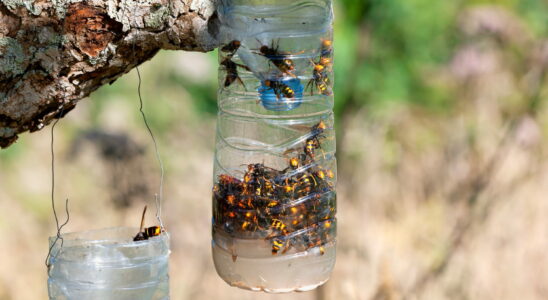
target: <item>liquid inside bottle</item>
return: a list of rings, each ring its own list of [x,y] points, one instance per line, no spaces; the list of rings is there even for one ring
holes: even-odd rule
[[[332,9],[330,1],[322,0],[303,1],[271,0],[252,1],[227,0],[222,2],[217,11],[222,25],[220,36],[223,43],[219,48],[219,108],[214,169],[212,240],[213,259],[218,273],[230,285],[257,291],[275,292],[305,291],[313,289],[327,281],[335,263],[336,231],[336,177],[335,140],[333,114],[333,78]]]

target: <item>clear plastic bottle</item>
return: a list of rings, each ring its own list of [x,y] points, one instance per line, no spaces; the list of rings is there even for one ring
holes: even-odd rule
[[[106,300],[169,300],[169,278],[168,274],[169,244],[169,237],[167,233],[141,241],[134,242],[133,237],[139,230],[135,228],[118,227],[114,228],[63,234],[63,244],[59,241],[55,242],[56,237],[50,237],[50,248],[53,244],[52,255],[49,259],[48,282],[48,289],[49,299],[54,300],[70,299],[87,300],[101,299]]]
[[[231,285],[256,291],[277,292],[304,291],[313,289],[328,280],[335,262],[336,219],[336,180],[335,137],[333,125],[332,26],[332,3],[328,0],[222,0],[218,9],[221,26],[220,36],[223,43],[219,49],[219,88],[216,150],[214,165],[212,244],[213,258],[218,274]]]

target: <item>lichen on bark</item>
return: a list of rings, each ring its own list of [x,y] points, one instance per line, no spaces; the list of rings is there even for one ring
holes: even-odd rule
[[[25,68],[25,62],[27,58],[20,43],[16,39],[8,37],[0,38],[0,73],[4,74],[7,77],[13,77],[23,73]]]
[[[41,5],[35,5],[35,1],[33,0],[0,0],[0,2],[4,4],[8,9],[13,10],[17,9],[19,7],[24,7],[30,12],[34,15],[38,16],[42,12],[42,8]]]

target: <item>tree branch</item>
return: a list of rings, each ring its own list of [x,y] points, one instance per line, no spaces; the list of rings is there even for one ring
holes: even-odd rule
[[[0,147],[6,148],[16,140],[19,133],[40,130],[54,119],[62,117],[74,107],[78,101],[105,84],[114,82],[118,78],[143,62],[150,59],[161,49],[199,51],[209,51],[216,47],[215,34],[218,30],[213,0],[90,0],[78,2],[73,0],[36,1],[30,0],[0,0]]]

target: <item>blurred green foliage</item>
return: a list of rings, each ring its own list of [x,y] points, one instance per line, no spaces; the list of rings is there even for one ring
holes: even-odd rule
[[[455,100],[452,91],[446,87],[435,84],[429,71],[448,63],[460,39],[457,28],[459,15],[469,8],[481,5],[487,5],[504,8],[513,13],[537,36],[546,36],[548,29],[548,15],[547,2],[540,0],[498,0],[488,1],[476,0],[440,1],[418,0],[397,1],[393,0],[342,0],[336,2],[335,44],[336,48],[335,72],[336,76],[336,113],[339,118],[345,109],[366,106],[373,110],[391,102],[402,102],[441,112],[450,109]]]

